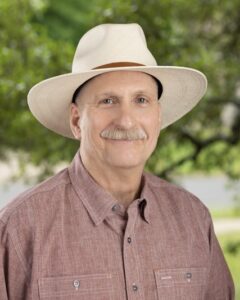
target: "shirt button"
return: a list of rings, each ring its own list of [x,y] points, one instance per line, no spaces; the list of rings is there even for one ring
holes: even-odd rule
[[[74,280],[73,285],[74,286],[77,291],[80,285],[80,281],[78,280]]]
[[[138,286],[134,283],[132,286],[133,291],[137,291],[138,290]]]
[[[132,239],[131,241],[131,237],[128,237],[127,239],[128,243],[131,243]]]
[[[188,282],[191,282],[192,274],[193,273],[188,272],[187,274],[186,272],[186,277]]]
[[[119,209],[119,205],[117,204],[116,204],[112,207],[112,211],[117,211]]]

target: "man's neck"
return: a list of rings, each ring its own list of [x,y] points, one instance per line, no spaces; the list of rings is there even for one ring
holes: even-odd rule
[[[140,196],[141,188],[141,180],[143,171],[143,167],[127,168],[110,168],[104,164],[104,166],[89,163],[90,162],[82,157],[83,164],[89,173],[100,186],[101,186],[108,192],[120,203],[126,208],[127,208],[132,201],[136,199]]]

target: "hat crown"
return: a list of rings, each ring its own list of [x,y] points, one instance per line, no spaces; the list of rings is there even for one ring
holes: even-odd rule
[[[78,44],[74,57],[72,67],[72,72],[76,73],[93,70],[102,66],[120,63],[141,65],[152,66],[156,66],[157,64],[155,59],[147,47],[146,39],[143,31],[140,25],[133,23],[131,24],[104,24],[96,26],[83,35]]]

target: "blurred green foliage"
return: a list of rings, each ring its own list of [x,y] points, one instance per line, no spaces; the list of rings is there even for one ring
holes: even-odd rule
[[[46,175],[51,172],[52,166],[62,160],[69,160],[74,151],[74,144],[65,139],[59,137],[41,126],[33,117],[29,111],[27,106],[26,95],[31,86],[35,84],[44,78],[50,77],[62,73],[69,72],[71,65],[71,58],[74,50],[72,43],[61,40],[58,41],[48,37],[47,28],[31,21],[40,17],[42,13],[42,6],[33,1],[25,0],[0,1],[0,39],[1,43],[0,58],[0,75],[1,79],[0,90],[0,117],[1,121],[0,134],[0,159],[6,159],[10,149],[19,156],[20,162],[23,167],[30,162],[37,165],[42,169],[42,173]]]
[[[201,169],[207,172],[222,171],[232,178],[240,178],[240,89],[239,66],[240,40],[240,1],[202,0],[192,2],[185,0],[166,0],[162,1],[152,0],[145,1],[141,0],[92,0],[88,1],[72,0],[1,0],[0,5],[0,74],[1,78],[0,87],[0,159],[6,160],[8,151],[13,151],[19,156],[23,169],[29,162],[41,167],[43,177],[52,172],[52,167],[62,161],[70,161],[78,147],[78,143],[59,136],[42,127],[31,115],[27,107],[26,97],[29,89],[37,82],[56,75],[71,72],[71,64],[77,42],[83,33],[93,26],[103,22],[122,23],[137,22],[142,26],[146,34],[149,47],[160,65],[173,65],[197,68],[205,73],[209,81],[209,86],[207,94],[197,107],[189,114],[161,133],[157,149],[149,160],[146,168],[162,177],[170,178],[174,175]]]

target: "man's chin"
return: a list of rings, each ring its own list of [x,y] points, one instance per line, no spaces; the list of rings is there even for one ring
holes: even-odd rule
[[[115,159],[111,158],[108,161],[109,165],[113,167],[113,168],[126,169],[131,169],[135,168],[144,167],[145,161],[139,159],[133,158],[126,158],[116,157]]]

